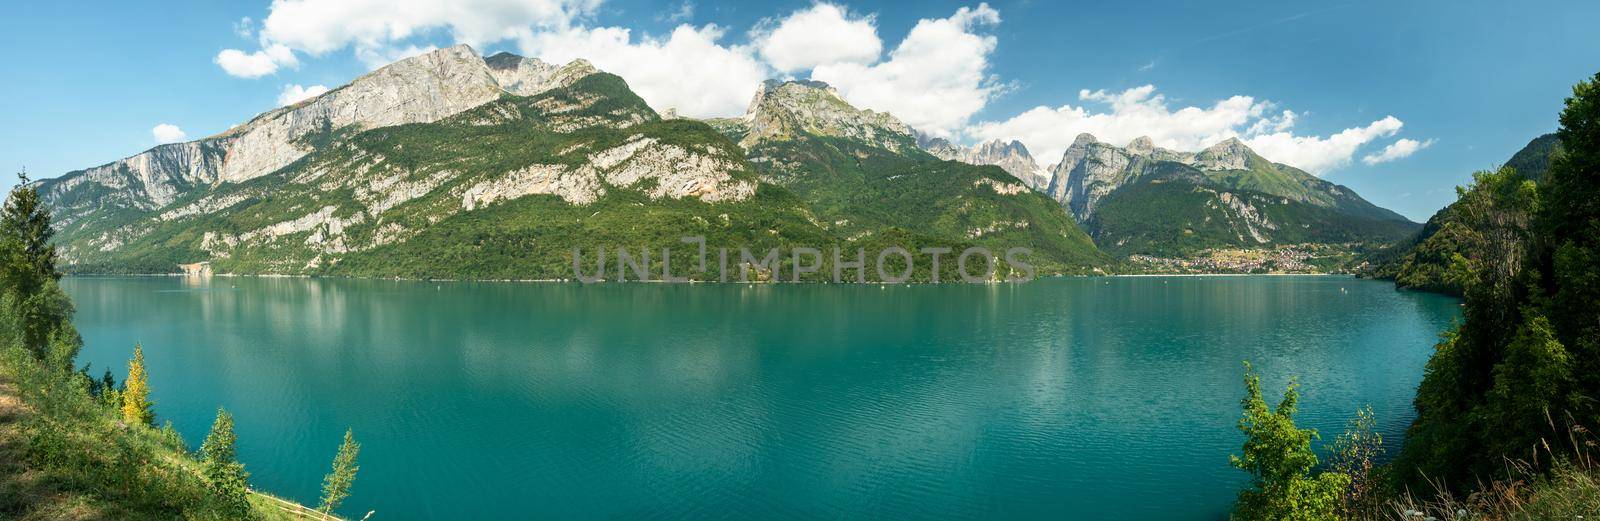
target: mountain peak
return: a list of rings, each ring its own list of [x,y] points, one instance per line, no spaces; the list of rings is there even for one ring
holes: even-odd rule
[[[1131,141],[1126,147],[1129,152],[1141,155],[1149,155],[1154,149],[1153,140],[1148,136],[1141,136]]]
[[[913,130],[889,114],[856,108],[843,99],[834,88],[823,82],[802,80],[766,80],[757,90],[744,118],[750,129],[740,143],[747,147],[768,140],[793,138],[799,133],[827,136],[857,138],[897,151],[902,148],[901,140],[914,147]]]
[[[1079,133],[1074,140],[1072,147],[1077,147],[1095,143],[1099,143],[1095,136],[1089,133]]]
[[[1247,169],[1250,161],[1257,154],[1236,137],[1230,137],[1196,154],[1195,166],[1203,170],[1242,170]]]

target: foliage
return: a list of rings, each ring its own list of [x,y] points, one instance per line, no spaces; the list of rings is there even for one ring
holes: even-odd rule
[[[1376,431],[1376,420],[1370,406],[1357,411],[1357,417],[1350,421],[1345,432],[1339,435],[1332,446],[1329,469],[1333,472],[1347,476],[1351,480],[1344,491],[1338,510],[1338,517],[1342,519],[1357,519],[1367,517],[1366,513],[1379,511],[1389,494],[1385,472],[1386,468],[1378,465],[1385,452],[1383,436]]]
[[[332,471],[325,476],[322,489],[323,493],[322,501],[319,509],[324,512],[333,512],[348,496],[359,468],[357,460],[361,446],[354,440],[352,431],[347,429],[332,465]]]
[[[1451,269],[1458,255],[1471,263],[1477,249],[1474,245],[1480,238],[1472,226],[1465,222],[1465,202],[1459,201],[1436,212],[1415,236],[1395,244],[1368,257],[1371,267],[1367,274],[1375,277],[1395,280],[1397,287],[1458,295],[1464,292],[1464,282],[1454,277],[1458,272]],[[1501,172],[1510,169],[1526,179],[1537,182],[1543,178],[1551,161],[1562,152],[1556,134],[1547,134],[1534,139],[1506,162]],[[1457,188],[1459,194],[1475,188]]]
[[[1296,385],[1291,383],[1276,408],[1270,407],[1262,396],[1259,377],[1246,363],[1246,397],[1242,400],[1243,414],[1237,426],[1246,437],[1242,456],[1229,456],[1234,466],[1251,474],[1253,488],[1241,491],[1234,512],[1234,518],[1254,520],[1333,520],[1341,503],[1341,497],[1351,481],[1350,476],[1337,472],[1313,472],[1319,460],[1311,448],[1311,442],[1319,437],[1314,429],[1299,429],[1294,422],[1298,399]]]
[[[1549,468],[1550,463],[1575,457],[1555,443],[1555,452],[1537,460],[1538,449],[1551,450],[1550,438],[1559,439],[1568,424],[1594,424],[1600,384],[1600,315],[1594,307],[1600,296],[1600,184],[1600,74],[1577,85],[1562,114],[1559,148],[1539,186],[1510,169],[1476,175],[1473,187],[1459,191],[1460,198],[1451,210],[1466,229],[1450,272],[1464,287],[1464,321],[1442,340],[1428,367],[1416,399],[1418,415],[1397,465],[1395,477],[1419,490],[1433,483],[1445,492],[1463,492],[1484,481],[1517,479],[1504,462],[1525,461],[1535,475]]]
[[[142,350],[142,346],[135,345],[134,357],[130,361],[129,372],[122,395],[121,415],[124,421],[130,424],[145,425],[152,425],[154,420],[153,404],[149,398],[149,389]]]
[[[248,516],[250,511],[248,481],[248,474],[244,470],[244,465],[238,462],[235,455],[236,436],[233,430],[233,417],[220,407],[216,419],[201,447],[200,453],[204,472],[212,491],[221,507],[229,517],[241,518]]]

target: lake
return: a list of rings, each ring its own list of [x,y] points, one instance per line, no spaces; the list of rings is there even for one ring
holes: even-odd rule
[[[1411,400],[1437,336],[1460,315],[1455,298],[1394,290],[1390,283],[1332,276],[1057,278],[1012,285],[712,285],[415,282],[273,278],[69,277],[62,284],[78,305],[77,325],[87,344],[80,357],[97,377],[109,365],[121,380],[136,341],[144,346],[158,421],[172,421],[192,448],[200,444],[219,405],[236,415],[239,455],[258,488],[314,505],[343,431],[351,427],[362,446],[361,471],[343,513],[356,518],[375,509],[374,520],[580,518],[1147,518],[1214,519],[1224,515],[1247,476],[1228,465],[1243,440],[1236,429],[1245,359],[1260,369],[1272,403],[1292,376],[1302,384],[1300,425],[1318,428],[1329,443],[1361,406],[1371,405],[1392,449],[1412,416]]]

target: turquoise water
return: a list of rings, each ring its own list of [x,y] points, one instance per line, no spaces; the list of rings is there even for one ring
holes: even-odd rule
[[[1274,393],[1294,374],[1304,387],[1301,422],[1332,438],[1360,405],[1371,404],[1393,445],[1411,416],[1410,402],[1435,338],[1459,314],[1453,298],[1395,291],[1386,283],[1340,277],[1052,278],[1021,285],[859,286],[821,285],[595,285],[221,278],[198,284],[178,278],[69,278],[63,283],[78,305],[77,324],[87,343],[80,361],[123,373],[135,342],[143,342],[159,421],[170,420],[197,447],[219,405],[235,414],[241,455],[257,487],[313,504],[343,430],[350,426],[363,444],[360,475],[344,513],[356,517],[376,509],[374,519],[679,518],[1216,518],[1224,514],[1245,476],[1227,465],[1242,440],[1236,430],[1243,360],[1253,361]]]

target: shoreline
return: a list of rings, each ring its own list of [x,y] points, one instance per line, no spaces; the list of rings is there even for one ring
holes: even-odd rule
[[[174,273],[118,274],[113,273],[67,273],[64,277],[91,278],[143,277],[160,278],[193,278],[197,279],[220,278],[301,279],[328,279],[415,282],[556,284],[576,284],[582,286],[601,284],[671,284],[696,285],[701,284],[724,285],[849,285],[872,286],[967,284],[974,285],[994,285],[1017,284],[1052,278],[1139,278],[1276,277],[1361,277],[1348,273],[1150,273],[1128,274],[1053,275],[1040,276],[1026,281],[1007,281],[1003,280],[974,283],[957,281],[927,282],[832,282],[828,281],[810,282],[768,281],[701,281],[697,280],[681,281],[647,280],[612,281],[608,280],[592,283],[585,283],[575,279],[464,279],[442,278],[370,277],[330,275],[246,274],[223,273],[203,276]]]

